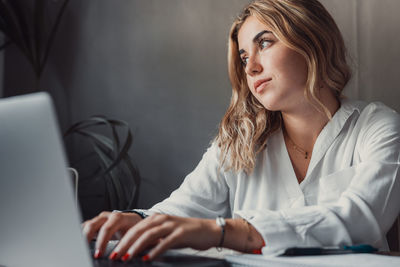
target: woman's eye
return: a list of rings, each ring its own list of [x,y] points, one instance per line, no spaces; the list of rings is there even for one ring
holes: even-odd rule
[[[247,57],[242,57],[241,60],[243,65],[246,66],[248,62],[249,58]]]
[[[271,45],[271,41],[267,40],[263,39],[265,40],[261,40],[259,44],[261,49],[263,49]]]

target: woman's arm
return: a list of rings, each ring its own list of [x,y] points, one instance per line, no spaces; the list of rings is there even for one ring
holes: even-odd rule
[[[221,226],[218,226],[215,219],[186,218],[162,214],[155,214],[141,221],[128,230],[110,256],[112,260],[121,259],[126,261],[138,255],[150,247],[148,254],[143,257],[144,261],[153,259],[168,249],[175,248],[189,247],[194,249],[203,250],[219,246],[223,237],[223,242],[222,246],[228,248],[244,252],[251,252],[262,247],[264,243],[261,236],[252,225],[242,219],[226,219],[225,230],[223,234]]]
[[[249,222],[245,220],[240,218],[241,219],[226,219],[226,225],[225,232],[226,230],[223,246],[227,248],[235,250],[246,253],[250,253],[261,249],[265,244],[265,243],[261,235]]]
[[[219,156],[220,150],[214,142],[207,150],[199,163],[193,171],[185,177],[183,182],[178,189],[173,192],[168,198],[157,204],[147,211],[149,215],[155,213],[159,213],[179,216],[184,217],[192,217],[213,219],[218,216],[231,217],[231,213],[229,199],[229,189],[225,179],[225,174],[219,163]]]

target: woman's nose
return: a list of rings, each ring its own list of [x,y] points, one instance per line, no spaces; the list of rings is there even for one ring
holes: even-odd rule
[[[259,60],[259,57],[256,55],[254,55],[250,57],[249,56],[248,61],[245,69],[246,73],[250,76],[253,76],[258,74],[262,72],[263,68]]]

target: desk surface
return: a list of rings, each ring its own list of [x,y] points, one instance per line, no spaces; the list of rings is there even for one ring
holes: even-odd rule
[[[184,249],[170,250],[167,254],[153,262],[143,262],[139,259],[126,263],[119,261],[112,262],[107,259],[94,260],[93,262],[95,267],[104,267],[153,266],[211,266],[241,266],[245,265],[252,266],[277,266],[275,265],[292,267],[295,262],[304,266],[319,266],[322,264],[325,266],[344,266],[374,266],[378,263],[382,266],[400,266],[400,252],[382,252],[371,254],[356,254],[321,256],[276,257],[268,257],[260,255],[242,254],[228,249],[224,249],[220,252],[214,248],[204,251],[200,251],[186,248]]]
[[[396,267],[400,266],[400,257],[385,255],[373,253],[353,253],[349,254],[328,255],[306,256],[272,256],[252,255],[248,254],[227,256],[226,259],[232,266],[268,266],[291,267],[295,266],[312,267],[320,266],[331,267],[337,266],[356,267],[362,266],[367,267],[385,266],[386,267]]]
[[[379,252],[375,254],[377,254],[391,256],[400,256],[400,252],[398,251],[393,251],[389,252]]]

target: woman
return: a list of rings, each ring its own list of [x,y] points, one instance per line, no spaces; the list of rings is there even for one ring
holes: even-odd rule
[[[148,210],[137,210],[132,212],[104,212],[83,224],[83,230],[89,241],[98,233],[95,257],[101,257],[111,236],[119,231],[123,237],[109,258],[128,260],[151,246],[151,251],[143,259],[150,260],[169,248],[186,247],[205,249],[212,247],[225,247],[245,252],[263,248],[263,253],[295,246],[326,246],[367,243],[387,250],[385,235],[398,214],[400,206],[399,162],[400,154],[400,119],[398,114],[378,102],[370,104],[342,99],[342,92],[351,75],[345,57],[345,49],[342,37],[333,19],[317,0],[259,0],[249,4],[233,24],[230,33],[228,58],[229,74],[233,89],[231,104],[221,123],[218,135],[194,171],[188,175],[181,186],[167,199]]]

